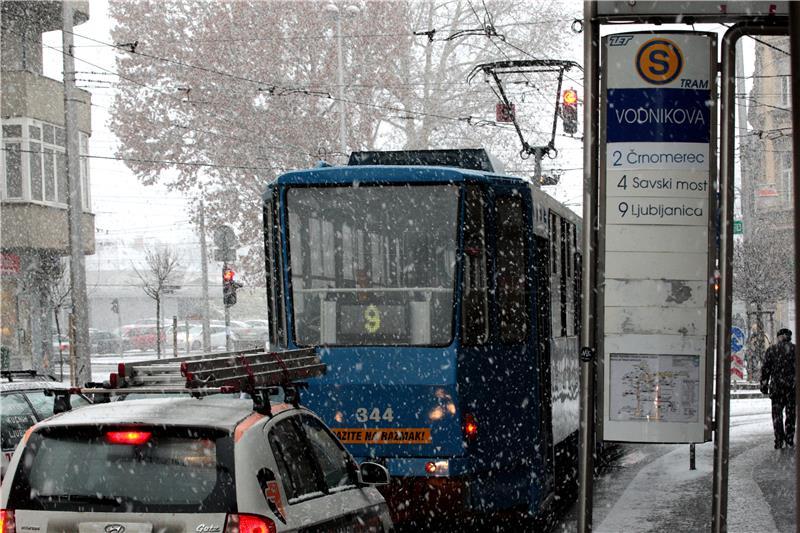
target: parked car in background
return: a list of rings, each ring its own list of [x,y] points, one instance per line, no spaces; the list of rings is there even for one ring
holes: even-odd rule
[[[2,462],[0,466],[0,479],[4,476],[7,465],[17,445],[26,431],[37,422],[53,415],[54,396],[45,396],[44,390],[49,389],[68,389],[70,385],[56,381],[53,376],[38,374],[34,370],[28,371],[0,371],[0,402],[3,406],[0,410],[0,438],[2,450]],[[86,397],[78,395],[71,395],[71,402],[73,407],[81,407],[90,403]]]
[[[57,333],[52,335],[52,346],[54,354],[58,354],[60,352],[65,354],[69,352],[70,346],[69,338],[66,333],[61,333],[60,335]]]
[[[122,338],[122,337],[113,332],[93,329],[90,329],[90,351],[94,354],[102,354],[119,353],[120,350],[125,351],[127,343]]]
[[[135,325],[128,327],[123,327],[123,339],[129,349],[140,350],[152,350],[156,349],[157,328],[155,324],[143,326]],[[165,329],[161,329],[161,335],[162,347],[166,336]]]
[[[268,329],[269,325],[268,320],[262,319],[248,319],[243,321],[251,327],[258,328],[263,328]]]

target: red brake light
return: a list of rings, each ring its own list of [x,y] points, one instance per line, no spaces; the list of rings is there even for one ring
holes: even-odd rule
[[[268,518],[256,515],[244,514],[229,514],[226,520],[225,533],[276,533],[277,529],[274,522]]]
[[[430,474],[432,474],[436,472],[437,468],[435,463],[433,462],[429,462],[425,464],[425,471]]]
[[[14,510],[10,510],[2,509],[0,512],[0,533],[16,533]]]
[[[477,437],[477,433],[478,429],[477,422],[472,414],[466,414],[464,422],[464,431],[465,435],[468,439],[473,440]]]
[[[146,443],[151,437],[152,433],[148,431],[112,431],[106,433],[106,441],[111,444],[116,444],[139,445]]]

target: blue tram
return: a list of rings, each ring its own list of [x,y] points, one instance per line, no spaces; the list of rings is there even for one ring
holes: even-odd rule
[[[394,479],[387,496],[397,520],[419,513],[462,510],[482,513],[514,508],[537,514],[549,504],[559,487],[576,479],[579,393],[580,219],[529,182],[497,173],[484,150],[353,153],[349,166],[317,168],[283,174],[269,186],[264,196],[264,224],[272,345],[289,348],[319,346],[329,369],[327,375],[310,383],[303,402],[320,414],[357,458],[382,461]]]

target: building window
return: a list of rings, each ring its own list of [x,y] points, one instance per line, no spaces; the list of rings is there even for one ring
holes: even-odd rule
[[[781,178],[783,186],[783,195],[789,202],[793,193],[793,186],[792,152],[788,150],[781,154]]]
[[[23,193],[22,186],[23,182],[22,177],[22,163],[21,142],[4,142],[5,162],[5,191],[8,198],[23,198]]]
[[[2,128],[3,140],[3,163],[0,175],[4,186],[0,188],[3,200],[19,200],[63,206],[67,205],[68,195],[67,170],[65,149],[66,141],[66,133],[63,127],[27,118],[8,119]],[[89,135],[79,131],[80,179],[83,209],[88,212],[92,203],[89,194],[90,178],[88,158]]]

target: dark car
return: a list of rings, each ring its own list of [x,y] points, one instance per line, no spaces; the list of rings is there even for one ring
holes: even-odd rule
[[[7,465],[15,448],[27,430],[37,422],[45,419],[53,415],[54,398],[45,394],[45,390],[69,389],[69,385],[55,380],[52,376],[39,374],[32,370],[30,371],[1,371],[0,376],[0,402],[2,406],[0,413],[0,425],[2,441],[2,464],[0,468],[0,479],[2,479]],[[87,405],[91,402],[83,395],[74,395],[71,400],[73,408]]]
[[[92,353],[100,354],[117,353],[121,350],[124,350],[126,347],[122,337],[112,332],[99,330],[90,330],[90,347]]]

